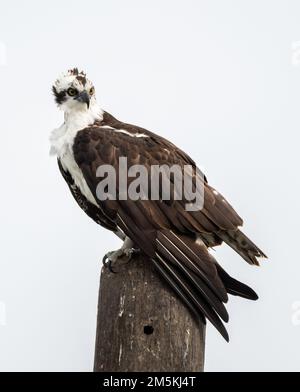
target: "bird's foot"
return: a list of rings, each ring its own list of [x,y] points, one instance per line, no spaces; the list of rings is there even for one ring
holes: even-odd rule
[[[108,268],[110,272],[115,273],[117,273],[116,272],[113,267],[120,261],[124,261],[124,265],[125,263],[127,264],[131,259],[133,255],[139,253],[140,250],[135,248],[125,248],[123,247],[117,250],[108,252],[105,256],[104,256],[102,261],[104,266]]]

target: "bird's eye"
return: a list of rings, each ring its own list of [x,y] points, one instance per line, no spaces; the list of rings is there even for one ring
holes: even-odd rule
[[[94,87],[91,88],[89,93],[91,94],[89,95],[93,95],[95,91]]]
[[[69,96],[73,96],[77,95],[78,91],[77,90],[73,88],[69,88],[67,91],[67,92]]]

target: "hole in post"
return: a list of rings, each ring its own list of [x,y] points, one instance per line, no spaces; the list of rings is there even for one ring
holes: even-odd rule
[[[144,332],[146,335],[150,335],[153,334],[154,330],[154,329],[151,325],[147,325],[145,326],[144,327]]]

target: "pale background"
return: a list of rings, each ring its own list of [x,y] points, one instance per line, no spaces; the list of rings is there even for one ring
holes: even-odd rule
[[[0,371],[87,371],[92,370],[100,264],[104,253],[119,246],[119,239],[92,222],[76,205],[58,171],[55,160],[48,155],[50,131],[62,123],[62,115],[57,109],[51,95],[51,84],[60,72],[75,66],[85,69],[96,86],[98,96],[104,108],[122,120],[141,125],[170,139],[190,154],[205,170],[210,182],[229,199],[246,221],[245,230],[270,257],[261,268],[250,267],[229,248],[218,249],[216,257],[234,276],[251,285],[261,296],[255,303],[232,297],[228,306],[231,317],[229,327],[231,341],[228,345],[210,325],[207,332],[206,371],[300,371],[300,312],[299,207],[300,57],[300,1],[275,0],[188,0],[176,1],[172,0],[32,1],[0,0],[0,108],[1,177],[0,316]]]

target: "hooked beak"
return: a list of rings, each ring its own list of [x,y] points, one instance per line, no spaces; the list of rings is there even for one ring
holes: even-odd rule
[[[86,103],[88,108],[89,108],[90,104],[90,98],[89,94],[85,91],[81,92],[75,99],[79,102]]]

